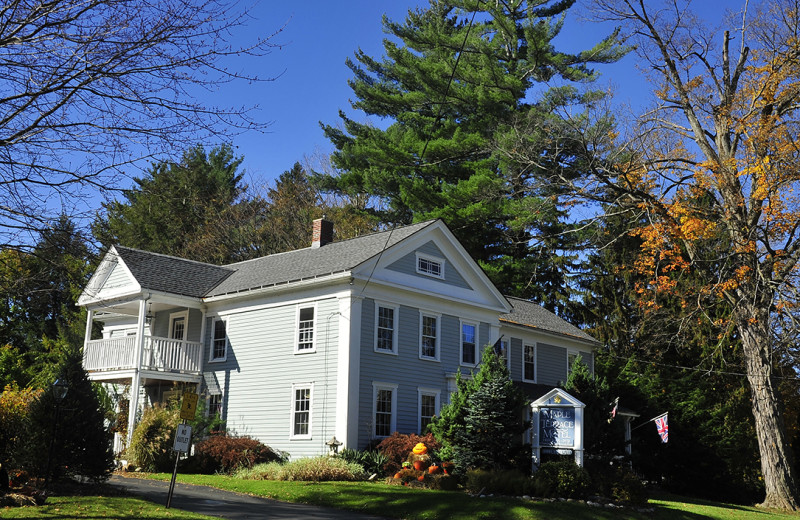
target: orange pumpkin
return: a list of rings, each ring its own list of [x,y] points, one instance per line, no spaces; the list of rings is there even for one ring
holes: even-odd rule
[[[440,471],[440,467],[435,465],[433,465],[428,468],[428,472],[431,474],[438,474]]]
[[[418,477],[417,476],[417,480],[421,482],[424,481],[425,476],[424,473]]]
[[[398,479],[402,478],[401,477],[401,473],[399,472],[395,473],[395,474],[393,478]]]

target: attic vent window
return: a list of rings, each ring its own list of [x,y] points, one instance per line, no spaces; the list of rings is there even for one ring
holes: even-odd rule
[[[441,279],[444,279],[444,260],[428,256],[417,254],[417,273]]]

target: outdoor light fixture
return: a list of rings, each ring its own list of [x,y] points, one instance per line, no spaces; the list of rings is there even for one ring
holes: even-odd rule
[[[326,444],[329,448],[330,452],[329,454],[330,456],[334,456],[338,454],[338,450],[339,448],[343,443],[337,440],[335,436],[335,434]]]
[[[152,309],[152,303],[148,303],[148,311],[145,317],[145,322],[147,326],[151,325],[153,320]]]
[[[57,379],[52,385],[54,396],[57,403],[60,403],[66,396],[68,392],[68,386],[66,382],[61,379]]]

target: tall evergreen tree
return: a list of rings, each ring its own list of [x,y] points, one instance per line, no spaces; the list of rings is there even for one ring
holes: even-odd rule
[[[244,158],[235,157],[231,145],[223,144],[207,152],[201,144],[186,151],[179,162],[163,161],[153,164],[144,177],[134,179],[136,186],[123,192],[125,201],[115,201],[102,204],[106,214],[99,216],[93,227],[94,235],[106,247],[115,244],[178,256],[187,256],[199,261],[225,260],[227,255],[216,248],[196,250],[193,246],[210,233],[217,220],[226,221],[226,212],[239,201],[244,189],[241,183],[243,174],[237,171]]]
[[[403,24],[384,19],[384,30],[399,41],[384,40],[386,58],[377,60],[360,51],[347,63],[355,75],[350,84],[356,97],[353,108],[390,121],[386,129],[359,122],[341,113],[343,127],[323,125],[326,134],[337,148],[331,159],[341,174],[315,179],[321,187],[351,194],[364,193],[381,198],[387,209],[378,212],[387,224],[440,217],[445,219],[472,256],[479,261],[503,292],[537,299],[553,309],[564,303],[544,296],[558,294],[565,286],[562,260],[554,258],[554,251],[571,247],[562,242],[566,222],[559,194],[538,181],[544,172],[557,165],[563,171],[573,155],[553,138],[543,141],[540,168],[520,168],[511,157],[495,154],[492,144],[513,128],[513,120],[536,113],[545,118],[556,103],[561,106],[581,102],[580,97],[557,88],[531,102],[543,81],[587,81],[595,77],[590,64],[616,61],[624,52],[613,34],[588,51],[573,54],[556,51],[552,41],[561,31],[565,13],[575,0],[491,2],[456,0],[443,2],[433,0],[428,8],[410,11]]]

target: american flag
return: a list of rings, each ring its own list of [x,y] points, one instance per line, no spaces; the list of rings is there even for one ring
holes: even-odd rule
[[[668,413],[664,413],[664,414],[654,419],[655,424],[657,428],[657,431],[660,436],[663,444],[668,442]]]

